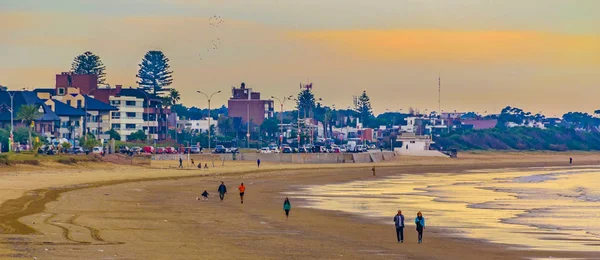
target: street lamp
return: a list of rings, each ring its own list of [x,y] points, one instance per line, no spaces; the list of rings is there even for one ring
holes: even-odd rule
[[[283,134],[283,107],[286,100],[290,100],[292,96],[284,97],[282,100],[276,97],[272,96],[271,97],[271,98],[277,100],[280,104],[280,151],[282,150]]]
[[[211,125],[210,121],[211,119],[211,100],[213,96],[214,95],[222,92],[220,91],[218,91],[211,94],[210,96],[205,93],[201,91],[197,91],[197,93],[199,93],[205,95],[208,101],[208,146],[209,154],[211,151],[211,133],[210,129]]]
[[[14,127],[14,111],[13,104],[14,94],[7,90],[6,92],[7,92],[10,97],[11,101],[11,105],[10,109],[11,115],[11,121],[10,138],[9,147],[9,151],[12,151],[13,147],[13,143],[14,137],[13,133]]]
[[[300,108],[298,105],[297,112],[297,132],[298,138],[297,136],[298,146],[298,152],[300,149],[301,134],[300,116]],[[292,100],[296,101],[297,104],[299,104],[299,100],[296,98],[292,98],[292,96],[290,96],[289,99]]]

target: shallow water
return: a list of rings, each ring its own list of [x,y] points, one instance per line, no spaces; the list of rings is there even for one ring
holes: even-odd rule
[[[600,168],[537,168],[526,171],[509,170],[477,171],[456,174],[440,173],[418,174],[399,174],[393,177],[345,183],[304,187],[288,194],[298,198],[302,198],[308,201],[308,207],[329,210],[337,210],[378,219],[385,223],[392,225],[392,219],[398,209],[402,210],[405,216],[408,228],[414,228],[414,219],[417,211],[421,211],[426,219],[426,226],[449,228],[448,235],[485,240],[490,242],[510,244],[517,248],[547,250],[574,251],[600,251]]]

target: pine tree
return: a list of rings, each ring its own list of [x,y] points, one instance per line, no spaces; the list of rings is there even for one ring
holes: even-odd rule
[[[169,59],[164,54],[162,51],[148,51],[144,57],[141,64],[139,64],[139,70],[136,76],[139,79],[138,83],[141,88],[150,93],[157,95],[167,91],[165,88],[172,84],[173,79],[172,76],[172,71],[170,71]]]
[[[372,110],[370,102],[370,99],[366,93],[366,91],[363,91],[362,95],[358,97],[358,98],[355,103],[355,110],[359,113],[361,121],[364,127],[365,124],[366,126],[367,121],[373,117]]]
[[[74,58],[72,64],[71,71],[75,74],[92,74],[97,75],[97,80],[98,84],[104,84],[105,80],[105,67],[99,56],[96,55],[89,51],[86,52]]]

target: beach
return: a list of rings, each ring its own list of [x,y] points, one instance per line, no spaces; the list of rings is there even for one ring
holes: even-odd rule
[[[416,232],[410,223],[415,212],[405,212],[407,223],[405,243],[396,244],[392,218],[400,204],[389,208],[389,223],[339,210],[316,207],[308,198],[306,188],[322,185],[381,180],[404,174],[418,176],[433,173],[450,176],[491,169],[519,169],[524,171],[531,167],[568,167],[568,158],[573,157],[577,166],[599,164],[600,155],[592,153],[479,153],[465,155],[458,159],[449,159],[408,157],[381,164],[329,164],[325,165],[263,164],[259,170],[253,162],[218,162],[209,170],[188,169],[178,170],[176,162],[153,162],[152,166],[146,167],[91,163],[77,166],[52,165],[48,167],[20,166],[14,169],[2,171],[0,188],[3,201],[0,211],[2,234],[1,258],[74,259],[228,259],[232,258],[261,259],[490,259],[598,258],[595,251],[526,249],[499,243],[490,243],[480,239],[471,239],[449,232],[448,226],[432,217],[426,229],[423,244],[416,244]],[[216,190],[220,181],[224,181],[229,191],[224,202],[219,202]],[[293,206],[289,220],[285,219],[282,204],[286,196],[290,197]],[[247,187],[244,205],[240,203],[236,188],[242,181]],[[211,194],[209,201],[196,200],[205,189]],[[371,166],[376,166],[377,177],[372,176]]]

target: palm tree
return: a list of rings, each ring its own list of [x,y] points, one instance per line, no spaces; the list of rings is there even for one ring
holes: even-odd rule
[[[32,127],[30,126],[32,123],[43,115],[43,113],[39,111],[39,105],[35,104],[33,105],[22,105],[17,112],[17,119],[19,119],[28,126],[29,132],[29,144],[33,146],[32,139]]]
[[[170,89],[169,92],[170,93],[166,96],[162,97],[162,100],[163,106],[167,107],[171,107],[177,104],[180,100],[180,96],[179,92],[175,89]],[[166,131],[168,134],[168,119],[167,122],[166,127]]]

